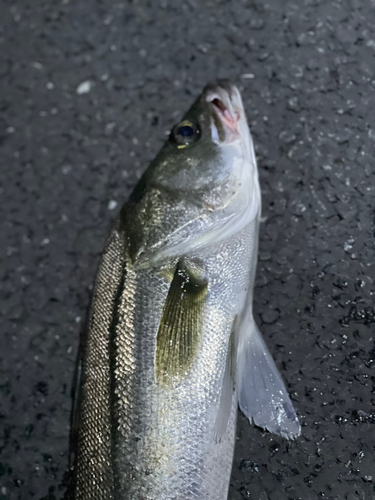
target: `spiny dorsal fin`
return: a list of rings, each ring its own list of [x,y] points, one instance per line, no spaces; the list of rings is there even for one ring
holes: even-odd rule
[[[184,258],[178,263],[167,297],[157,335],[155,367],[155,374],[157,382],[162,385],[170,385],[181,382],[187,375],[195,358],[200,339],[200,334],[203,318],[203,307],[208,287],[202,264],[196,260]]]

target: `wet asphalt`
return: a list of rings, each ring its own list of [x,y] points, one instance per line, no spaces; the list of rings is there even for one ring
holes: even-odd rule
[[[240,414],[229,500],[373,500],[375,496],[375,317],[374,306],[375,218],[374,207],[375,181],[374,151],[375,67],[375,1],[346,0],[186,1],[51,0],[47,1],[4,0],[0,6],[0,313],[0,499],[60,499],[64,493],[63,478],[67,470],[71,388],[80,332],[86,315],[97,264],[109,226],[139,178],[165,140],[169,130],[209,81],[228,77],[240,87],[256,147],[263,199],[263,217],[254,305],[257,321],[288,387],[302,424],[302,437],[291,443],[250,426]]]

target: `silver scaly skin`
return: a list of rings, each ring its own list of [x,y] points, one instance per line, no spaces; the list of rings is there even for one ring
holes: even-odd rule
[[[261,204],[256,161],[239,90],[226,82],[207,87],[172,133],[168,141],[147,170],[122,210],[110,234],[97,275],[80,370],[77,428],[78,435],[73,498],[80,500],[186,500],[195,499],[226,500],[233,456],[238,403],[250,421],[288,438],[296,437],[300,432],[298,420],[279,374],[252,318],[252,298],[257,256],[258,230]]]

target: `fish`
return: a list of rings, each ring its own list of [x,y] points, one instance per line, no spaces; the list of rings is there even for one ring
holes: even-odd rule
[[[251,423],[291,440],[301,433],[299,421],[280,374],[253,318],[253,292],[257,261],[261,198],[256,158],[240,92],[236,86],[226,80],[207,86],[172,131],[167,141],[143,175],[112,226],[100,263],[95,283],[86,333],[82,342],[73,423],[76,439],[71,495],[77,500],[204,500],[227,500],[234,450],[238,406]]]

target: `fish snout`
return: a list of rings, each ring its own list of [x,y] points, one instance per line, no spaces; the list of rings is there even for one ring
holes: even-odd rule
[[[240,93],[236,86],[225,80],[220,80],[218,83],[209,85],[206,88],[204,94],[205,101],[210,105],[214,120],[214,123],[218,119],[225,132],[225,141],[230,142],[239,138],[240,132],[240,124],[241,120],[244,116],[244,111]]]

